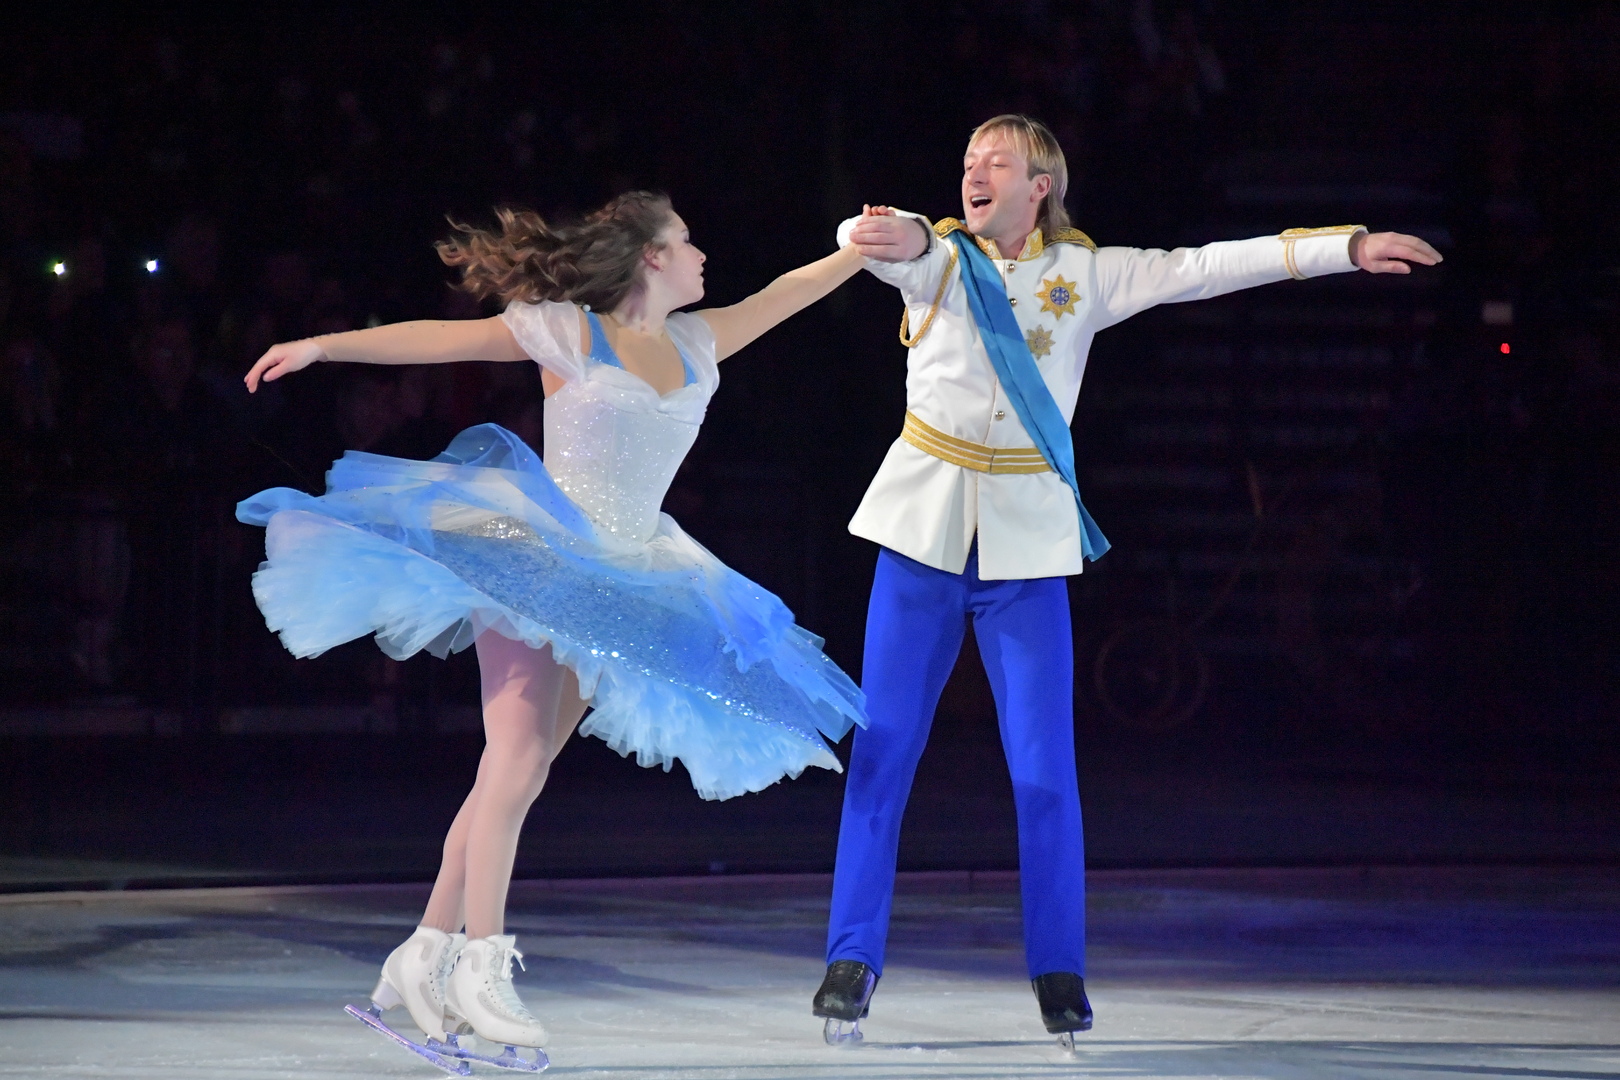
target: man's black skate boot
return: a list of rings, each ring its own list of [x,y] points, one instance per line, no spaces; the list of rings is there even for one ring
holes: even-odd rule
[[[1073,1049],[1073,1032],[1091,1030],[1093,1023],[1093,1013],[1085,993],[1083,980],[1078,974],[1070,972],[1055,972],[1039,976],[1032,980],[1046,1030],[1050,1033],[1059,1035],[1059,1042],[1067,1049]]]
[[[868,965],[860,961],[840,960],[829,965],[823,982],[812,1001],[812,1015],[825,1018],[824,1037],[829,1044],[860,1041],[863,1037],[858,1022],[869,1014],[869,1004],[879,978]],[[851,1025],[846,1031],[844,1024]]]

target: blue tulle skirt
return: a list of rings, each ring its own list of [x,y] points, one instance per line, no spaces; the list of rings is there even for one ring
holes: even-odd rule
[[[632,543],[600,532],[552,480],[537,455],[512,433],[492,424],[462,432],[444,453],[429,463],[351,452],[335,463],[321,498],[287,488],[268,489],[238,504],[238,519],[267,527],[267,559],[253,578],[253,591],[268,624],[293,654],[305,658],[368,634],[394,659],[425,650],[442,657],[491,630],[536,648],[549,645],[555,658],[573,670],[593,709],[579,728],[647,766],[682,762],[703,798],[724,799],[797,775],[808,765],[840,769],[824,739],[837,740],[863,718],[863,695],[773,594],[726,567],[664,514],[652,540]]]

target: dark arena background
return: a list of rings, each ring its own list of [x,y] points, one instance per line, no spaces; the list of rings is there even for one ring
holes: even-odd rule
[[[830,1059],[811,1015],[844,777],[823,770],[723,804],[700,802],[683,771],[643,770],[590,737],[569,743],[524,828],[512,901],[519,943],[541,957],[518,982],[555,1034],[554,1060],[585,1076],[833,1076],[1026,1076],[1105,1062],[1112,1075],[1617,1077],[1620,902],[1620,4],[1028,0],[1003,4],[540,4],[436,14],[362,7],[139,17],[2,17],[0,70],[0,895],[0,1044],[64,1075],[141,1075],[156,1061],[202,1076],[432,1074],[342,1017],[418,909],[482,747],[474,654],[391,662],[368,640],[295,661],[266,629],[249,590],[264,534],[233,519],[235,501],[275,484],[320,492],[326,466],[347,448],[425,459],[467,425],[494,420],[540,446],[543,394],[533,365],[319,366],[249,397],[241,375],[272,342],[401,320],[494,314],[455,291],[431,246],[454,218],[487,225],[497,204],[578,214],[631,187],[666,190],[707,256],[708,304],[728,304],[833,247],[835,225],[867,202],[959,216],[961,153],[975,124],[1005,110],[1042,117],[1068,153],[1071,216],[1098,244],[1167,248],[1351,222],[1423,236],[1446,260],[1409,276],[1353,274],[1155,309],[1097,337],[1073,425],[1081,489],[1115,550],[1069,583],[1076,630],[1076,734],[1090,868],[1095,1042],[1077,1062],[1059,1055],[1023,987],[1014,809],[990,692],[971,634],[940,706],[904,824],[894,955],[859,1058]],[[779,595],[857,680],[875,547],[844,528],[904,417],[897,294],[865,274],[734,357],[664,507],[717,556]],[[706,1009],[780,1011],[782,1038],[680,1012],[701,983]],[[632,970],[652,941],[698,943],[694,969]]]

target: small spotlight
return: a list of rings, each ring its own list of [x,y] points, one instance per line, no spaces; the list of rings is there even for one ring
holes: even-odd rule
[[[50,268],[52,274],[58,277],[65,276],[68,268],[65,262],[61,261],[55,261]]]
[[[145,261],[144,266],[145,270],[149,273],[157,273],[160,265],[158,259],[150,259]]]
[[[1500,353],[1504,355],[1509,355],[1511,351],[1510,343],[1504,342],[1500,344],[1499,349]]]

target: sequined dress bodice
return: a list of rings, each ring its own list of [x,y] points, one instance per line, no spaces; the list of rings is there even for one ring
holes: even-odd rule
[[[560,488],[589,516],[600,531],[634,542],[646,542],[656,532],[662,500],[698,433],[715,380],[701,377],[707,367],[702,338],[675,316],[669,326],[688,371],[687,385],[661,396],[649,384],[615,364],[600,337],[576,377],[552,394],[545,403],[544,465]]]

